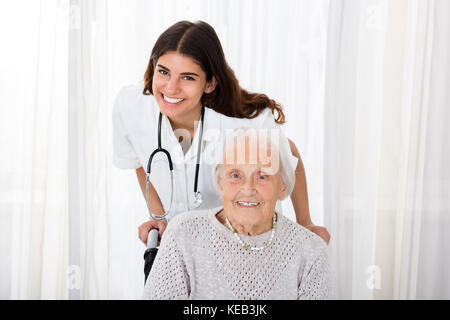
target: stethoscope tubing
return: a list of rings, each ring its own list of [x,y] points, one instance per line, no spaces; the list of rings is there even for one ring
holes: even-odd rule
[[[146,201],[149,212],[152,219],[157,220],[164,220],[169,213],[170,212],[173,200],[173,163],[169,151],[161,147],[161,132],[162,114],[160,111],[158,122],[158,148],[153,151],[149,158],[147,166],[146,189]],[[151,212],[149,201],[149,188],[151,168],[151,164],[155,155],[160,152],[165,154],[168,160],[170,172],[171,190],[171,194],[170,198],[169,209],[165,211],[165,213],[161,215],[156,215]],[[201,194],[198,190],[198,179],[200,168],[200,160],[201,148],[203,133],[203,128],[205,108],[203,106],[201,116],[201,121],[198,144],[196,166],[194,184],[194,198],[200,200],[194,202],[198,203],[198,208],[202,203]]]

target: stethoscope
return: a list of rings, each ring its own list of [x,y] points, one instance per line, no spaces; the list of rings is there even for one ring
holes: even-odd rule
[[[163,220],[167,215],[170,211],[172,205],[173,197],[173,165],[171,157],[169,152],[165,149],[161,147],[161,132],[162,114],[160,111],[159,115],[158,128],[158,148],[154,150],[150,156],[147,167],[146,190],[146,200],[148,209],[151,217],[155,220]],[[153,158],[159,151],[166,155],[168,161],[170,172],[171,188],[171,192],[169,208],[163,215],[155,215],[151,212],[149,202],[148,188],[150,175],[151,171],[151,166]],[[198,145],[196,166],[194,184],[194,188],[193,199],[191,205],[194,208],[199,208],[203,202],[202,195],[198,189],[198,178],[200,166],[200,158],[202,141],[203,129],[205,107],[202,107],[201,116],[200,133],[199,131]]]

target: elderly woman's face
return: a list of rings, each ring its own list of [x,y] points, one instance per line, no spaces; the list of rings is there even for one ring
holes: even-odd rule
[[[223,207],[230,219],[244,225],[255,225],[259,223],[266,223],[271,221],[277,200],[282,198],[285,189],[281,180],[279,168],[274,169],[271,162],[263,164],[259,162],[259,156],[256,164],[242,163],[244,164],[224,162],[221,173],[219,183],[222,193],[222,197]],[[246,151],[246,159],[248,159],[248,148]]]

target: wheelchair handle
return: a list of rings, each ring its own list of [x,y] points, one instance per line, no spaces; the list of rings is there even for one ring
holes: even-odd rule
[[[158,238],[159,230],[155,228],[154,228],[149,231],[147,242],[147,249],[154,248],[158,247],[157,246],[157,244]]]

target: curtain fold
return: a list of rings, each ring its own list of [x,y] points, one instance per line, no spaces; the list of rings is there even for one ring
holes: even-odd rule
[[[425,150],[424,159],[422,195],[421,207],[416,208],[422,215],[419,243],[418,264],[416,268],[417,278],[415,282],[415,299],[450,299],[450,278],[448,271],[450,264],[450,221],[450,169],[447,164],[450,163],[450,129],[448,125],[448,119],[450,119],[450,110],[449,106],[450,93],[446,86],[450,81],[450,45],[448,38],[450,31],[450,25],[448,17],[450,10],[450,2],[443,0],[435,0],[433,11],[434,18],[432,38],[432,47],[429,70],[430,76],[428,87],[428,112],[425,125],[427,129],[424,139]]]
[[[432,140],[427,137],[438,128],[438,133],[448,135],[433,115],[445,113],[436,109],[446,101],[439,90],[443,82],[436,82],[446,65],[444,60],[435,58],[437,49],[444,53],[448,48],[448,41],[443,40],[441,31],[437,32],[443,24],[435,18],[435,12],[445,12],[437,9],[435,1],[360,1],[344,0],[330,2],[325,108],[324,179],[325,224],[330,228],[332,236],[331,252],[335,284],[335,297],[365,299],[412,299],[423,297],[439,296],[438,292],[444,292],[448,282],[438,283],[431,289],[423,279],[448,263],[444,256],[434,255],[435,267],[425,267],[429,250],[436,252],[428,235],[424,239],[424,233],[432,227],[442,230],[439,224],[446,221],[444,214],[449,212],[443,204],[437,212],[442,220],[434,219],[430,225],[430,210],[423,209],[431,205],[427,198],[431,186],[445,185],[445,169],[441,167],[444,176],[431,178],[427,171],[431,163],[441,163],[444,153],[430,154],[428,150],[434,150],[446,139]],[[421,288],[428,287],[429,292],[425,295]],[[443,243],[432,243],[444,249]],[[439,7],[444,8],[444,3],[438,3]],[[444,200],[437,195],[439,203]]]
[[[67,46],[68,42],[66,13],[68,6],[68,1],[43,1],[28,1],[2,2],[0,6],[0,29],[2,41],[9,43],[1,51],[0,94],[2,98],[0,135],[2,139],[1,176],[1,233],[9,235],[7,239],[2,239],[1,298],[24,299],[54,299],[67,297],[66,276],[68,249],[67,229],[68,225],[67,180],[67,89]]]
[[[94,1],[70,0],[75,23],[70,27],[70,41],[69,90],[70,94],[69,105],[70,114],[69,129],[69,176],[70,228],[70,264],[80,268],[80,286],[71,290],[71,299],[108,299],[109,237],[108,220],[110,183],[108,177],[110,174],[110,159],[108,152],[110,129],[109,123],[110,117],[108,102],[109,71],[107,20],[107,1],[98,0]]]

